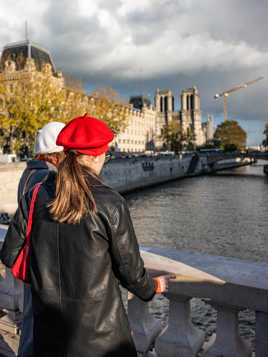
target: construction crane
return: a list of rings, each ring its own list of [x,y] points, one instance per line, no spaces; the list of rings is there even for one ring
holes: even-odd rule
[[[214,98],[217,99],[223,96],[224,117],[224,121],[228,120],[227,119],[227,98],[229,94],[229,93],[233,92],[242,88],[245,88],[254,83],[264,78],[264,76],[261,76],[257,78],[248,82],[242,84],[218,94],[215,95]]]

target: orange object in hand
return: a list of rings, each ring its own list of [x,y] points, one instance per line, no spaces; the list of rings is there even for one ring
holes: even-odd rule
[[[157,285],[155,293],[158,294],[164,293],[168,291],[168,283],[169,279],[175,279],[176,277],[176,275],[175,275],[169,274],[171,275],[165,275],[154,278],[152,278],[156,281]]]

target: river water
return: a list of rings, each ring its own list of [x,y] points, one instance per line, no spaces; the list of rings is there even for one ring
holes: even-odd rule
[[[268,177],[263,174],[263,162],[260,161],[256,164],[231,170],[225,170],[212,175],[194,177],[175,181],[148,189],[130,194],[126,196],[130,209],[136,233],[140,244],[154,246],[219,255],[251,260],[268,261],[268,244],[266,239],[268,230]],[[197,299],[191,299],[193,324],[206,331],[207,339],[215,331],[216,313],[214,309]],[[253,312],[247,310],[240,313],[240,330],[242,336],[254,343],[255,317]],[[154,315],[166,324],[168,313],[168,301],[163,297],[159,297],[152,305],[151,309]]]

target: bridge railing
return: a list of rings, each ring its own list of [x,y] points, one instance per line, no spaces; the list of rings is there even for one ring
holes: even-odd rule
[[[151,312],[149,303],[143,302],[132,294],[128,294],[128,315],[136,347],[140,357],[219,357],[248,357],[252,355],[252,351],[255,350],[256,357],[268,357],[268,263],[264,262],[247,261],[231,258],[159,248],[143,247],[141,251],[146,267],[155,275],[171,272],[176,274],[176,279],[169,284],[169,290],[166,296],[168,300],[168,320],[166,324],[155,318]],[[13,278],[9,269],[2,270],[0,285],[0,308],[7,314],[0,318],[0,328],[15,333],[18,327],[20,314],[22,310],[23,288],[22,284]],[[217,320],[216,333],[209,341],[205,341],[205,326],[201,329],[192,323],[192,298],[201,299],[204,303],[212,306],[217,312]],[[238,316],[240,311],[246,309],[256,312],[255,345],[251,344],[243,339],[240,334]],[[4,240],[5,230],[2,225],[2,232],[0,226],[0,237]]]
[[[166,295],[169,302],[168,322],[165,326],[153,317],[149,310],[149,305],[130,295],[128,306],[128,314],[136,346],[140,356],[157,357],[192,357],[196,356],[209,357],[243,357],[250,357],[254,349],[256,357],[268,356],[268,263],[262,262],[247,261],[231,258],[157,248],[146,248],[147,252],[143,256],[146,266],[155,274],[177,271],[176,264],[163,269],[163,264],[170,263],[164,259],[167,257],[184,264],[182,268],[182,273],[177,275],[177,279],[169,284],[169,291]],[[205,341],[205,332],[192,324],[191,298],[197,298],[210,305],[217,311],[217,321],[216,332],[209,341]],[[239,326],[239,312],[246,309],[254,311],[256,315],[255,344],[253,345],[241,337]],[[152,258],[147,254],[155,253]]]

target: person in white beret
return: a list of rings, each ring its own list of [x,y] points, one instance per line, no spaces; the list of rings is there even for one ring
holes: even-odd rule
[[[64,128],[65,124],[60,122],[51,122],[43,127],[39,132],[36,139],[34,147],[35,157],[27,162],[27,166],[23,173],[19,182],[17,199],[18,197],[18,203],[23,195],[38,183],[43,181],[51,171],[56,173],[56,167],[64,155],[63,152],[63,147],[56,145],[56,140],[59,133]],[[33,324],[32,301],[31,286],[28,284],[24,284],[24,294],[23,317],[21,333],[18,354],[19,357],[29,357],[33,356]]]

